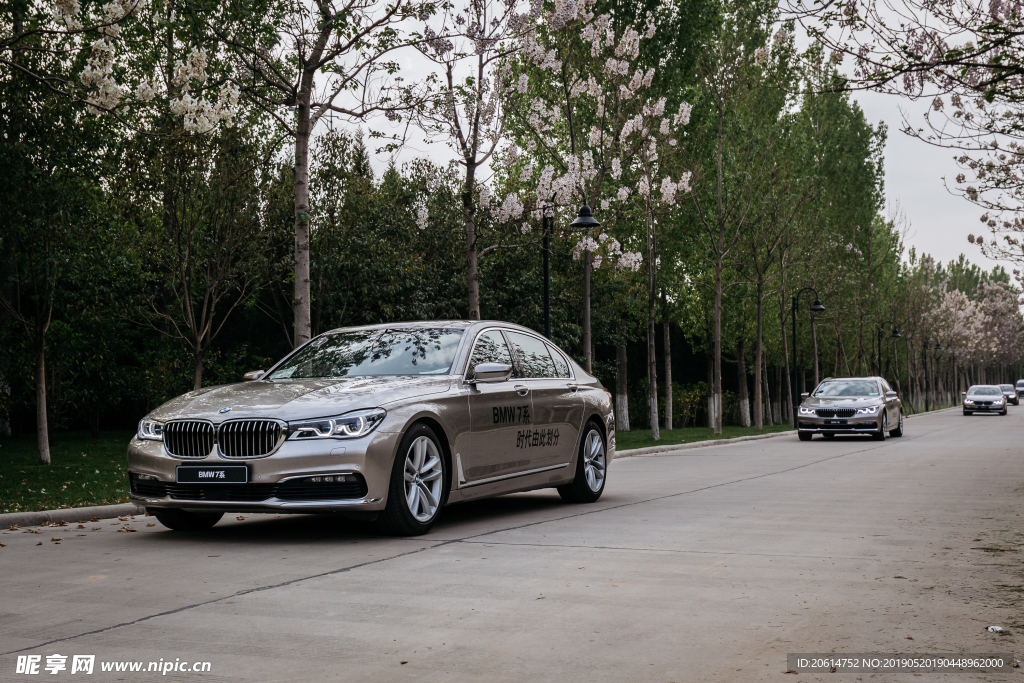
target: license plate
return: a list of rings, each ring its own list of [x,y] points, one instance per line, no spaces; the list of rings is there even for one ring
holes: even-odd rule
[[[248,483],[248,468],[244,466],[178,466],[176,470],[176,483],[210,483],[214,484],[241,483]]]
[[[834,419],[832,420],[824,420],[824,424],[829,425],[842,425],[847,424],[845,420]]]

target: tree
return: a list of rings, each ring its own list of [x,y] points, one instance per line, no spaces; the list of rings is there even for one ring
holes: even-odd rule
[[[4,264],[4,280],[0,285],[0,305],[19,326],[33,347],[36,400],[36,426],[40,464],[50,465],[47,395],[47,338],[58,302],[58,290],[71,272],[80,267],[88,245],[93,242],[98,219],[96,209],[100,193],[97,173],[99,148],[105,143],[105,122],[86,116],[82,107],[50,93],[22,76],[7,76],[0,85],[0,142],[0,160],[5,170],[0,176],[0,259]]]
[[[125,166],[134,170],[122,202],[137,205],[129,210],[135,217],[142,280],[146,285],[140,293],[139,314],[154,331],[184,342],[191,351],[194,390],[201,389],[204,361],[211,344],[237,308],[249,300],[263,282],[265,267],[263,262],[269,241],[261,217],[267,187],[275,169],[269,158],[275,150],[259,140],[259,130],[239,129],[212,138],[184,136],[140,140]]]

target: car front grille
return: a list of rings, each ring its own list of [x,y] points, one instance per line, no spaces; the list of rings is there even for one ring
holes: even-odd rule
[[[278,447],[284,436],[284,430],[278,422],[270,420],[242,420],[222,423],[218,431],[218,443],[221,454],[227,458],[243,458],[260,457],[271,453]]]
[[[979,401],[977,400],[974,402],[976,406],[977,405],[988,406],[992,405],[992,401]]]
[[[366,496],[368,489],[364,478],[358,474],[346,476],[347,481],[313,483],[309,478],[292,480],[279,484],[186,484],[140,479],[132,473],[130,480],[131,493],[148,498],[165,498],[169,496],[172,500],[210,501],[221,502],[262,502],[272,498],[288,501],[343,500],[360,499]]]
[[[818,417],[827,418],[846,418],[853,417],[856,413],[856,409],[850,408],[826,409],[820,408],[815,410]]]
[[[171,454],[179,457],[194,458],[203,458],[208,456],[213,449],[215,438],[215,431],[213,425],[207,422],[191,420],[167,422],[164,426],[164,444],[167,451]]]

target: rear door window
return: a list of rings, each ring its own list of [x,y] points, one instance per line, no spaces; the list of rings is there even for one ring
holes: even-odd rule
[[[554,361],[548,351],[545,343],[537,338],[516,332],[508,331],[507,334],[519,360],[524,378],[553,378],[557,377]]]

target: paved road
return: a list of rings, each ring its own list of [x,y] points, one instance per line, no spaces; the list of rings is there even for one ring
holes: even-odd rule
[[[432,535],[416,539],[378,538],[369,525],[323,517],[233,517],[200,537],[168,532],[148,519],[0,535],[0,680],[33,680],[14,673],[16,654],[95,654],[99,660],[211,661],[210,674],[167,674],[173,680],[232,681],[786,681],[825,680],[827,675],[786,675],[786,652],[1020,652],[1024,629],[1021,514],[1024,485],[1024,406],[1008,415],[965,418],[951,410],[907,421],[907,436],[882,443],[856,438],[800,442],[793,436],[614,461],[605,497],[592,506],[566,506],[552,493],[523,494],[449,509]],[[944,680],[1021,680],[1015,674],[929,675]],[[154,674],[100,674],[87,680],[153,680]],[[845,680],[919,680],[911,676],[846,675]],[[1004,625],[1012,634],[1000,636],[982,630],[989,624]],[[79,680],[65,673],[44,680]]]

